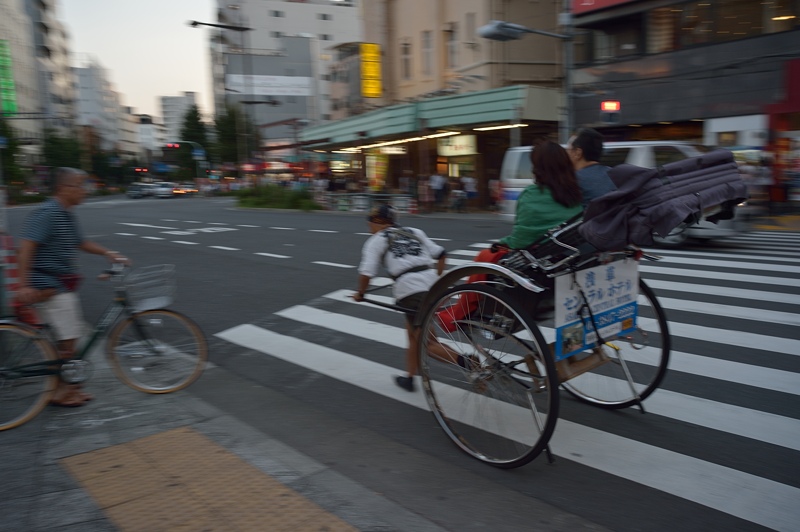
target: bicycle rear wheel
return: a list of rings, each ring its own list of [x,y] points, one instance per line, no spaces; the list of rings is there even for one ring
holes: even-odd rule
[[[420,369],[427,400],[436,419],[447,435],[462,451],[479,460],[500,468],[514,468],[529,463],[545,449],[556,425],[559,407],[558,381],[550,351],[539,330],[515,299],[493,287],[476,284],[463,284],[447,289],[426,312],[421,322],[420,341]],[[467,317],[447,326],[436,316],[451,313],[460,297],[474,299],[474,311]],[[450,352],[449,358],[441,354],[445,346]],[[458,353],[459,359],[453,360],[452,353]]]
[[[148,393],[168,393],[182,389],[194,382],[202,373],[208,358],[207,342],[200,328],[186,316],[172,310],[160,309],[146,311],[135,314],[117,324],[108,338],[107,351],[112,367],[119,379],[127,385],[137,390]]]
[[[605,339],[608,345],[602,347],[604,354],[608,356],[610,361],[590,371],[566,381],[562,384],[565,390],[580,400],[606,409],[619,409],[632,406],[645,399],[657,389],[666,374],[671,345],[666,316],[652,290],[640,279],[639,286],[637,323],[635,331],[611,337]],[[633,382],[633,388],[627,378],[623,360]],[[583,357],[580,353],[576,357]]]
[[[14,428],[25,423],[35,417],[51,400],[58,384],[57,364],[58,356],[53,346],[32,329],[14,324],[0,324],[0,431]]]

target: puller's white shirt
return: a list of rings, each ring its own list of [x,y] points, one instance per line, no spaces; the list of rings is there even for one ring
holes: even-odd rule
[[[394,297],[398,300],[416,293],[428,291],[438,278],[435,268],[435,262],[446,252],[443,247],[435,243],[421,230],[408,227],[401,228],[404,232],[414,233],[415,238],[396,233],[390,245],[390,233],[396,229],[391,227],[371,235],[364,244],[362,251],[362,257],[358,272],[371,278],[379,275],[382,265],[392,278],[398,276],[393,287]],[[419,266],[431,266],[427,270],[416,272],[402,273]]]

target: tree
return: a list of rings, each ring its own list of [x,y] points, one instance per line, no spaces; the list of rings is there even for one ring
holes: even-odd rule
[[[0,150],[0,158],[2,158],[2,168],[3,184],[16,183],[22,182],[24,178],[22,170],[18,164],[16,155],[19,153],[19,144],[13,129],[8,122],[0,115],[0,136],[6,139],[6,147]]]
[[[261,138],[258,129],[242,111],[240,106],[227,104],[225,114],[215,117],[215,126],[217,137],[216,155],[222,163],[236,164],[250,160],[248,152],[256,153],[261,142]]]
[[[180,140],[193,142],[199,144],[206,151],[208,147],[208,137],[205,124],[201,120],[199,109],[195,104],[186,113],[180,133]],[[196,162],[192,154],[194,147],[190,145],[185,148],[182,146],[178,153],[178,163],[180,167],[179,174],[180,178],[190,178],[195,175],[196,166]]]
[[[53,167],[66,167],[81,168],[81,150],[79,141],[73,136],[64,138],[60,136],[54,131],[48,128],[44,133],[43,146],[42,151],[43,165]]]

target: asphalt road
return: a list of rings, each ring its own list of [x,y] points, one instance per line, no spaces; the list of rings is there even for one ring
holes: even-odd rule
[[[647,416],[632,410],[607,412],[562,399],[561,420],[580,441],[565,442],[558,450],[560,423],[554,439],[555,465],[541,458],[516,471],[495,470],[461,454],[446,438],[426,408],[422,393],[409,394],[393,386],[389,377],[402,369],[402,317],[384,310],[348,302],[341,291],[355,287],[356,267],[367,230],[363,215],[240,210],[228,198],[186,198],[171,200],[113,198],[91,201],[77,210],[86,235],[133,258],[137,265],[175,263],[179,274],[179,295],[174,307],[195,319],[206,332],[212,344],[211,361],[225,372],[226,380],[205,375],[189,392],[450,530],[520,530],[545,508],[557,509],[602,529],[625,530],[790,530],[800,517],[800,461],[799,338],[800,284],[800,234],[764,232],[726,241],[662,252],[666,260],[640,269],[665,306],[674,338],[672,367]],[[467,259],[474,247],[506,234],[509,225],[484,215],[455,217],[408,216],[401,222],[421,228],[461,259]],[[82,292],[88,320],[99,315],[108,297],[108,288],[89,278]],[[334,362],[314,368],[296,363],[292,354],[310,352],[323,347]],[[361,373],[360,359],[378,363],[386,376],[379,380]],[[30,206],[9,210],[10,233],[15,234]],[[81,263],[85,274],[101,270],[104,261],[98,257],[85,256]],[[242,340],[243,330],[259,332],[266,341],[255,347]],[[591,440],[601,434],[605,443]]]

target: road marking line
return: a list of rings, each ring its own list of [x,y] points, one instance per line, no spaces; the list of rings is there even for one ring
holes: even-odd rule
[[[208,225],[228,225],[227,223],[217,222],[208,222]]]
[[[189,245],[197,245],[200,243],[195,242],[185,241],[171,241],[174,243]]]
[[[156,240],[164,240],[164,238],[151,236],[144,236],[141,238],[145,239]]]
[[[194,221],[188,220],[184,222],[186,223],[190,223],[199,224],[204,222],[198,221]]]
[[[117,222],[121,225],[124,225],[136,227],[142,227],[159,229],[174,230],[178,228],[173,227],[159,226],[148,224],[135,223],[125,222]]]
[[[256,228],[260,227],[261,226],[253,225],[244,224],[240,224],[236,226],[239,227]]]
[[[231,251],[237,251],[241,250],[239,248],[235,248],[223,246],[207,246],[210,248],[218,249],[222,250]]]
[[[278,258],[284,259],[291,258],[290,256],[275,254],[263,252],[258,252],[254,253],[254,254],[267,257]]]
[[[338,233],[338,231],[330,230],[310,229],[312,230],[308,230],[309,232],[324,233]]]
[[[328,262],[322,261],[312,261],[312,264],[316,264],[320,265],[336,267],[341,268],[347,268],[349,269],[356,268],[356,266],[337,263]]]
[[[800,451],[800,441],[797,437],[800,432],[800,420],[719,402],[688,396],[675,392],[665,392],[652,408],[648,399],[648,410],[663,416],[676,419],[764,442],[771,443]],[[406,331],[402,328],[351,316],[334,313],[308,306],[299,305],[276,312],[276,315],[292,320],[317,326],[400,348],[406,347],[407,342]],[[628,354],[628,361],[636,361],[636,352]],[[688,403],[693,403],[692,408],[687,411],[684,407]]]
[[[295,230],[295,228],[285,227],[269,227],[270,229],[281,230],[291,231]]]
[[[116,235],[123,236],[137,236],[136,234],[130,233],[115,233]]]
[[[561,419],[551,440],[551,448],[556,455],[584,465],[762,525],[781,530],[793,530],[798,519],[796,502],[800,499],[800,489],[651,445],[639,442]],[[389,378],[399,370],[352,355],[299,339],[282,335],[251,325],[241,325],[216,334],[221,339],[263,353],[424,410],[429,409],[422,393],[408,393],[391,386]],[[512,407],[508,413],[519,419],[508,424],[524,427],[531,423],[529,410]]]

